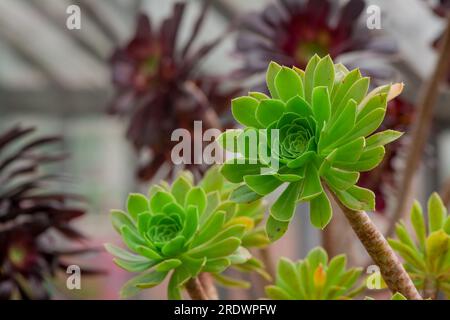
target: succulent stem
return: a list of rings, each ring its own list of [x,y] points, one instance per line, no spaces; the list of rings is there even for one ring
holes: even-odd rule
[[[204,290],[199,279],[197,278],[191,278],[186,284],[185,288],[192,300],[209,300],[209,299]]]
[[[355,233],[358,237],[368,253],[380,269],[381,274],[389,289],[394,293],[400,293],[405,296],[408,300],[423,300],[415,287],[412,281],[394,252],[382,234],[377,228],[365,211],[358,211],[352,210],[343,205],[337,197],[331,192],[330,192],[346,217]]]
[[[335,221],[338,219],[342,219],[342,216],[336,214],[326,227],[326,228],[322,230],[321,235],[321,245],[330,257],[333,257],[337,255],[341,249],[338,242],[336,241],[337,233],[340,228],[340,221]]]
[[[210,300],[218,300],[219,296],[216,288],[214,284],[214,280],[211,275],[212,274],[206,273],[201,273],[199,276],[200,283],[206,294]]]
[[[267,272],[274,280],[276,275],[275,268],[273,261],[271,251],[269,247],[264,247],[259,250],[260,255],[261,259],[265,266]]]

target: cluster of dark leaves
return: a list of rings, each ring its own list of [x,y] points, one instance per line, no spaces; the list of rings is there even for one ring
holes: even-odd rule
[[[55,275],[58,269],[66,270],[67,264],[64,260],[64,256],[86,253],[89,249],[56,249],[55,235],[51,235],[51,230],[56,230],[65,240],[78,242],[86,238],[71,225],[72,221],[82,216],[85,212],[81,203],[82,199],[78,196],[65,193],[61,191],[52,191],[50,185],[62,177],[57,174],[47,174],[42,171],[46,164],[63,160],[67,156],[59,152],[55,154],[47,150],[50,146],[62,142],[59,136],[39,137],[35,138],[32,133],[36,130],[31,127],[24,128],[18,125],[0,134],[0,299],[7,299],[17,297],[24,299],[46,299],[50,297],[47,280]]]
[[[243,68],[237,73],[243,76],[265,71],[269,61],[274,61],[282,65],[295,66],[304,69],[308,60],[315,54],[322,57],[328,54],[335,60],[340,55],[352,52],[391,53],[396,50],[394,43],[388,38],[372,32],[360,18],[364,14],[366,5],[365,0],[352,0],[345,2],[326,0],[309,0],[305,1],[287,0],[280,0],[269,5],[260,13],[252,13],[243,19],[242,30],[239,34],[237,42],[237,51],[243,53],[245,62]]]
[[[179,44],[178,37],[187,3],[175,3],[172,14],[156,28],[147,15],[142,14],[138,17],[136,32],[129,42],[115,51],[111,59],[113,82],[116,88],[116,95],[109,108],[110,113],[124,117],[128,120],[127,138],[134,146],[140,156],[146,155],[137,172],[138,178],[145,181],[151,179],[161,166],[167,164],[173,170],[173,165],[170,159],[171,149],[178,142],[171,142],[171,134],[176,129],[183,128],[193,132],[193,122],[203,120],[203,127],[223,128],[229,125],[224,116],[231,98],[237,94],[237,89],[225,89],[221,87],[222,77],[207,75],[200,71],[200,64],[213,49],[218,46],[224,35],[196,48],[193,44],[202,28],[208,8],[208,1],[206,1],[198,17],[194,22],[187,41],[183,44]],[[191,170],[201,168],[191,166]]]

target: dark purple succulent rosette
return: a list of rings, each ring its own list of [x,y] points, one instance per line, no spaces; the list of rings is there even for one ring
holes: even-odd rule
[[[173,165],[170,160],[170,154],[174,143],[169,140],[174,129],[182,128],[192,131],[194,120],[204,120],[206,113],[213,111],[220,116],[226,112],[229,100],[240,90],[220,88],[222,77],[206,75],[199,71],[199,65],[203,60],[220,42],[223,36],[194,49],[192,45],[202,27],[208,8],[206,1],[192,28],[190,35],[185,43],[180,44],[177,37],[187,4],[178,2],[174,5],[172,14],[156,29],[149,17],[143,14],[139,15],[135,34],[125,46],[117,49],[111,57],[112,78],[116,91],[115,97],[108,108],[109,113],[125,117],[129,120],[128,124],[127,137],[139,154],[150,152],[152,156],[139,167],[137,175],[142,180],[150,180],[163,164]],[[220,125],[225,127],[229,124],[224,121]],[[214,126],[207,123],[203,126]]]
[[[35,128],[15,126],[0,134],[0,299],[20,298],[25,299],[44,299],[51,298],[46,285],[47,278],[53,276],[57,270],[62,268],[65,272],[67,266],[62,256],[87,252],[87,249],[66,250],[58,250],[48,233],[49,229],[56,230],[63,237],[72,241],[79,241],[86,238],[71,225],[71,221],[84,215],[85,211],[80,205],[80,197],[66,193],[52,191],[49,186],[59,175],[42,174],[42,166],[48,163],[61,161],[66,156],[60,153],[54,154],[45,151],[47,147],[61,141],[60,137],[54,136],[50,137],[30,138]]]
[[[265,71],[267,65],[271,60],[284,65],[294,66],[304,69],[310,58],[316,54],[322,57],[328,54],[334,59],[343,54],[353,52],[370,51],[371,53],[388,54],[395,52],[395,45],[391,40],[369,29],[360,19],[364,12],[366,5],[365,0],[351,0],[343,4],[338,1],[324,0],[309,0],[305,1],[289,0],[279,0],[265,8],[261,13],[253,13],[243,18],[241,31],[237,41],[237,51],[241,53],[244,59],[244,66],[236,72],[238,76],[244,77]]]

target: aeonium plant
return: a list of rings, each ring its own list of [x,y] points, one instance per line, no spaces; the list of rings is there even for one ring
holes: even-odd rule
[[[329,55],[321,59],[316,55],[309,60],[305,70],[280,66],[274,62],[270,63],[266,75],[267,86],[271,96],[256,91],[232,100],[232,112],[234,117],[245,129],[224,132],[219,138],[219,143],[227,150],[239,156],[224,163],[221,172],[229,181],[242,184],[230,196],[236,202],[250,202],[270,194],[280,187],[285,187],[272,206],[266,226],[267,234],[272,241],[279,239],[285,233],[294,214],[298,202],[308,202],[310,206],[310,219],[313,225],[324,229],[333,215],[329,195],[334,198],[368,252],[380,269],[386,283],[393,293],[399,292],[409,299],[422,299],[392,249],[365,212],[375,208],[375,197],[373,191],[356,186],[361,172],[372,170],[382,161],[385,151],[383,146],[401,137],[401,132],[386,130],[374,134],[382,122],[386,113],[387,103],[401,93],[404,84],[381,85],[368,93],[369,78],[363,77],[358,69],[350,71],[341,64],[334,64]]]
[[[105,244],[106,248],[114,257],[114,262],[120,267],[130,272],[141,273],[125,284],[121,292],[121,297],[128,297],[137,294],[140,290],[153,287],[161,283],[166,277],[170,277],[167,296],[171,299],[181,299],[181,289],[185,286],[193,299],[208,299],[198,279],[200,273],[210,273],[218,275],[232,265],[240,265],[247,270],[258,270],[263,268],[258,260],[252,258],[248,250],[242,246],[244,237],[253,229],[254,221],[250,216],[236,216],[236,204],[224,200],[218,191],[223,187],[219,180],[213,179],[214,174],[207,175],[201,185],[194,187],[192,174],[186,171],[181,173],[171,186],[164,182],[151,188],[148,197],[141,194],[130,194],[127,203],[127,213],[119,210],[113,210],[111,216],[113,225],[120,234],[129,251],[112,244]]]
[[[266,286],[266,293],[269,298],[277,300],[345,300],[353,298],[357,295],[364,289],[364,285],[358,285],[357,283],[362,271],[360,268],[354,268],[346,269],[346,255],[338,255],[329,261],[327,253],[322,248],[318,247],[309,252],[305,259],[293,262],[285,258],[280,259],[278,263],[276,281],[275,285]]]
[[[220,138],[222,145],[230,150],[229,141],[237,141],[237,151],[248,161],[242,164],[232,159],[223,165],[222,174],[231,181],[237,183],[244,183],[244,188],[238,189],[234,195],[237,202],[241,193],[256,198],[267,195],[285,183],[286,188],[271,208],[267,226],[268,236],[273,240],[279,239],[285,232],[294,214],[297,202],[306,201],[310,203],[310,218],[313,225],[323,229],[330,221],[332,214],[331,206],[324,187],[328,187],[344,205],[353,210],[374,210],[374,192],[357,186],[359,172],[370,171],[382,161],[384,154],[384,145],[395,140],[401,136],[401,132],[386,130],[372,135],[384,119],[387,102],[401,92],[402,84],[388,85],[377,88],[368,94],[369,78],[363,77],[357,68],[350,72],[341,64],[334,65],[329,55],[321,60],[316,54],[310,61],[305,71],[295,68],[282,67],[272,61],[267,72],[267,85],[272,97],[259,93],[251,93],[247,96],[237,98],[232,101],[232,111],[236,120],[246,127],[245,130],[225,132]],[[258,131],[259,148],[256,158],[251,159],[245,137],[250,135],[250,131]],[[279,139],[271,139],[275,131]],[[279,168],[273,166],[274,157]],[[261,168],[266,169],[266,174],[261,174]],[[271,154],[272,160],[265,156]]]
[[[422,295],[427,298],[435,299],[441,291],[448,299],[450,296],[450,218],[442,201],[437,193],[433,193],[428,200],[428,225],[426,224],[422,208],[419,202],[415,201],[411,211],[410,221],[414,231],[415,236],[409,233],[403,221],[396,225],[396,234],[398,239],[389,239],[390,244],[404,260],[405,267],[413,280],[416,287],[422,291]]]

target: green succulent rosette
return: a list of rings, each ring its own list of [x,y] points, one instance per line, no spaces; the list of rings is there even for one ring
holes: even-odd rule
[[[237,98],[232,101],[232,111],[234,118],[245,128],[225,131],[218,139],[222,147],[228,151],[237,154],[236,158],[228,160],[222,167],[221,172],[230,182],[242,184],[230,196],[236,202],[250,202],[269,194],[281,186],[286,186],[271,208],[266,227],[267,234],[272,241],[279,239],[285,232],[294,214],[297,202],[304,201],[310,203],[310,220],[315,227],[324,228],[332,217],[332,210],[325,186],[347,207],[354,210],[374,210],[374,192],[357,186],[360,172],[372,170],[382,161],[385,152],[384,145],[402,136],[400,132],[390,130],[374,133],[383,121],[388,102],[401,92],[403,85],[399,84],[381,86],[368,93],[369,78],[363,77],[358,69],[350,71],[341,64],[334,64],[329,55],[321,59],[316,55],[309,62],[305,71],[295,68],[282,67],[271,61],[267,71],[267,84],[271,97],[259,92],[252,92],[247,96]]]
[[[254,225],[263,218],[264,208],[260,201],[247,205],[239,205],[227,200],[228,189],[232,189],[215,167],[207,172],[204,178],[198,186],[194,186],[192,174],[186,171],[181,173],[171,186],[164,182],[151,188],[148,197],[142,194],[130,194],[127,201],[127,213],[119,210],[112,210],[111,215],[112,223],[129,250],[110,244],[105,244],[106,250],[114,256],[114,262],[120,267],[130,272],[141,273],[125,284],[121,291],[122,298],[136,295],[140,290],[156,286],[169,276],[168,295],[169,299],[180,299],[182,286],[189,280],[196,277],[202,272],[209,272],[224,284],[238,286],[247,286],[242,282],[220,274],[231,266],[248,271],[254,271],[266,276],[262,263],[253,257],[244,246],[261,246],[268,243]]]
[[[445,206],[437,193],[433,193],[428,200],[428,225],[426,224],[424,214],[420,203],[416,201],[411,210],[410,221],[415,234],[410,234],[404,222],[401,222],[396,225],[396,230],[397,239],[388,239],[389,243],[396,252],[403,258],[405,268],[417,288],[423,291],[423,296],[427,298],[435,298],[440,291],[450,298],[450,217]]]
[[[346,255],[339,255],[328,261],[327,253],[321,248],[317,247],[309,252],[305,259],[293,262],[285,258],[281,258],[278,263],[275,285],[266,286],[266,293],[269,298],[276,300],[335,300],[350,299],[356,296],[364,289],[364,285],[356,285],[363,269],[357,268],[346,269]]]

